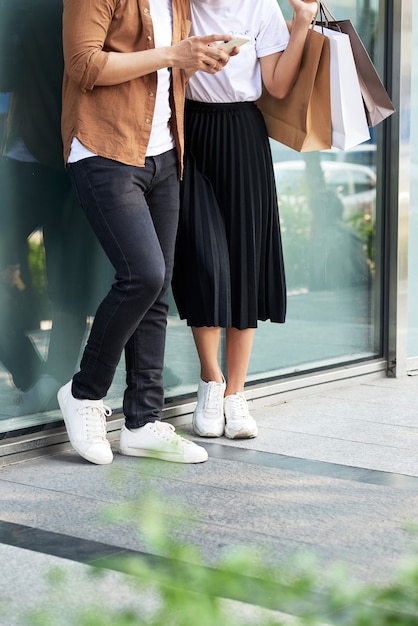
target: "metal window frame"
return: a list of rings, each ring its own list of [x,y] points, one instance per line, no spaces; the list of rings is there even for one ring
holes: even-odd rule
[[[409,133],[405,136],[403,130],[409,128],[411,93],[411,64],[412,16],[413,4],[412,0],[386,0],[384,11],[386,18],[385,40],[387,45],[386,76],[387,84],[397,111],[388,122],[385,152],[385,161],[386,179],[385,183],[386,213],[385,243],[384,247],[386,290],[384,312],[384,327],[385,353],[387,357],[387,374],[391,377],[406,375],[408,371],[407,346],[408,324],[408,242],[410,175],[410,155],[411,149]]]

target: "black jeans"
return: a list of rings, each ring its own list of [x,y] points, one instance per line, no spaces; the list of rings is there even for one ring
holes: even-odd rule
[[[115,282],[98,308],[81,362],[80,370],[73,378],[73,395],[80,399],[100,399],[105,397],[124,349],[125,353],[127,387],[124,394],[123,408],[128,428],[137,428],[159,419],[164,400],[163,371],[168,306],[167,295],[172,275],[179,206],[179,187],[176,152],[172,150],[157,156],[147,158],[145,167],[128,166],[102,157],[91,157],[67,166],[80,202],[104,250],[115,270]]]

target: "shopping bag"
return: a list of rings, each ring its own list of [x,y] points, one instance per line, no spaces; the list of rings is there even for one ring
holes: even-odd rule
[[[362,95],[364,102],[368,124],[370,127],[374,127],[395,112],[395,108],[373,64],[367,51],[356,30],[350,20],[335,20],[332,15],[332,20],[328,20],[321,24],[333,30],[339,31],[348,35],[350,40]]]
[[[330,42],[330,81],[331,101],[332,147],[346,150],[370,139],[370,135],[357,73],[349,37],[345,34],[316,24],[315,30],[328,37]]]
[[[329,43],[327,37],[311,28],[307,35],[298,76],[294,85],[289,94],[284,98],[279,100],[270,95],[264,87],[262,95],[257,104],[264,116],[269,136],[287,146],[299,152],[306,152],[331,148],[330,70]]]

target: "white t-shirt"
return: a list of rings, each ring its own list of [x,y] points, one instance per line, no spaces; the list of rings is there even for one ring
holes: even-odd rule
[[[157,71],[157,88],[155,108],[151,133],[147,149],[146,156],[154,156],[167,151],[174,147],[174,142],[169,125],[169,121],[171,117],[171,110],[169,102],[169,92],[171,77],[171,70],[168,68],[164,68]],[[150,7],[153,24],[155,44],[155,48],[169,46],[172,44],[172,4],[171,0],[150,0]]]
[[[259,58],[284,50],[289,40],[289,32],[283,15],[276,0],[191,0],[192,35],[199,35],[222,33],[251,36],[251,41],[240,47],[240,53],[231,59],[223,70],[214,75],[199,71],[191,77],[187,90],[187,98],[204,102],[228,102],[255,101],[260,97],[262,88],[261,72]]]
[[[173,148],[175,144],[170,128],[169,123],[171,116],[171,110],[169,102],[169,92],[171,77],[171,72],[168,67],[157,71],[157,87],[155,107],[152,128],[147,149],[146,156],[155,156],[163,153]],[[172,41],[172,5],[171,0],[150,0],[150,7],[154,31],[155,47],[171,46]],[[86,158],[98,155],[88,150],[74,137],[72,141],[68,162],[71,163]]]

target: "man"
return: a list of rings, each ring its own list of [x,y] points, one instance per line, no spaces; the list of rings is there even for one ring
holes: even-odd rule
[[[186,38],[190,27],[188,2],[184,0],[64,0],[63,33],[65,71],[64,75],[62,127],[65,161],[80,202],[100,242],[115,270],[115,282],[98,308],[78,372],[57,394],[72,446],[91,463],[104,464],[112,462],[112,451],[106,437],[106,418],[111,411],[103,402],[123,351],[125,352],[127,386],[123,402],[126,424],[121,433],[120,453],[133,456],[151,456],[165,460],[186,463],[204,462],[208,457],[205,449],[177,435],[172,426],[159,420],[163,404],[163,367],[167,311],[167,291],[171,280],[178,215],[178,188],[182,165],[184,88],[187,77],[197,70],[216,73],[228,62],[230,56],[212,44],[229,36],[223,34]]]

